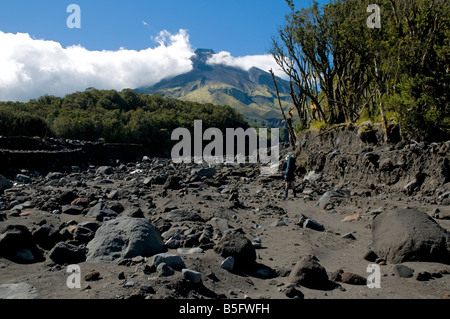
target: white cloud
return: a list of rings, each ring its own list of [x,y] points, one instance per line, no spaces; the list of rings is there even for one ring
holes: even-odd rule
[[[82,91],[89,87],[94,87],[100,89],[114,89],[135,88],[154,84],[165,78],[188,72],[192,69],[192,63],[190,59],[194,53],[189,40],[189,36],[185,30],[181,30],[175,35],[163,30],[154,40],[159,44],[155,47],[139,51],[122,49],[115,51],[90,51],[81,46],[71,46],[64,49],[60,43],[54,41],[34,39],[28,34],[21,33],[13,34],[0,32],[0,100],[26,101],[47,94],[61,96],[78,91]]]
[[[91,51],[79,45],[65,48],[59,43],[54,41],[35,39],[25,32],[16,34],[0,32],[0,101],[26,101],[46,94],[60,96],[94,87],[98,89],[112,89],[121,90],[125,88],[134,88],[153,85],[166,78],[189,72],[192,68],[191,58],[194,54],[187,31],[182,29],[176,34],[172,34],[167,31],[162,31],[152,39],[157,45],[153,48],[138,51],[121,48],[116,51]],[[265,71],[273,69],[276,75],[286,78],[270,54],[239,57],[234,57],[228,52],[223,51],[212,56],[208,62],[212,64],[224,64],[248,70],[252,67],[257,67]]]
[[[259,55],[251,55],[240,57],[233,57],[230,52],[222,51],[210,57],[207,63],[212,64],[223,64],[240,68],[248,71],[251,67],[256,67],[268,72],[271,68],[274,71],[275,75],[282,78],[286,78],[286,76],[277,64],[271,54]]]

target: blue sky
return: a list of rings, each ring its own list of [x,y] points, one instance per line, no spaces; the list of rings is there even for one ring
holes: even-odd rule
[[[289,9],[284,0],[139,0],[116,1],[94,0],[72,0],[68,1],[56,0],[15,0],[13,1],[0,1],[0,31],[13,33],[20,32],[29,33],[36,38],[58,41],[64,46],[79,44],[91,50],[116,50],[121,47],[138,50],[147,48],[153,44],[150,38],[157,35],[163,29],[175,34],[180,28],[188,31],[192,45],[196,48],[213,48],[216,52],[228,51],[234,56],[261,54],[267,53],[271,37],[276,34],[277,27],[284,22],[284,15],[288,13]],[[71,3],[80,5],[81,11],[82,25],[81,29],[69,29],[66,25],[66,19],[70,14],[65,11]],[[298,0],[294,2],[298,8],[311,6],[312,0]],[[322,0],[318,3],[325,3],[329,1]]]
[[[285,14],[290,12],[285,0],[130,0],[124,1],[88,0],[38,0],[0,1],[0,69],[0,100],[25,100],[46,94],[62,95],[92,86],[102,89],[119,89],[154,84],[163,78],[189,71],[190,57],[197,48],[210,48],[219,54],[214,63],[226,63],[247,69],[252,65],[267,70],[273,66],[273,61],[268,54],[272,36],[276,35],[277,27],[283,24]],[[69,4],[78,4],[81,9],[81,29],[69,29],[65,23],[71,14],[66,11]],[[310,7],[312,0],[296,0],[296,8]],[[320,5],[329,2],[321,0]]]

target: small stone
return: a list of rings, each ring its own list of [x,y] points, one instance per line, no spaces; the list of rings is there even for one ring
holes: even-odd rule
[[[96,173],[98,175],[110,175],[114,174],[114,173],[113,169],[109,166],[99,166],[101,167],[97,168]]]
[[[34,257],[31,251],[27,249],[20,249],[22,250],[18,250],[15,255],[16,255],[16,257],[23,261],[28,262],[32,262],[34,259]]]
[[[359,220],[360,216],[359,214],[352,214],[354,215],[350,215],[345,217],[340,221],[343,222],[349,222],[357,220]]]
[[[89,273],[85,275],[85,281],[96,281],[100,279],[101,279],[100,273],[97,271],[93,271],[89,272]]]
[[[449,300],[450,298],[450,293],[446,293],[443,297],[443,299],[445,299]]]
[[[293,286],[291,286],[286,289],[285,294],[288,298],[295,299],[304,299],[304,295],[301,291],[297,289]]]
[[[75,206],[87,207],[89,204],[88,200],[84,198],[77,198],[71,202],[70,205]]]
[[[261,268],[260,268],[256,271],[255,276],[259,278],[269,278],[273,277],[274,273],[274,271],[269,268],[265,267]]]
[[[287,224],[282,220],[278,220],[273,222],[269,225],[272,227],[287,226]]]
[[[231,256],[230,256],[223,260],[222,264],[221,262],[221,267],[226,270],[231,271],[229,272],[233,271],[234,267],[234,258]]]
[[[422,272],[421,272],[416,275],[415,279],[419,281],[429,281],[427,280],[432,279],[432,277],[431,273],[430,273],[426,271]]]
[[[162,262],[157,266],[156,271],[160,276],[165,276],[163,277],[171,276],[175,273],[173,269],[166,264],[167,263]]]
[[[341,238],[346,239],[356,240],[356,237],[351,233],[346,233],[348,234],[343,234],[345,235],[341,236]]]
[[[152,265],[157,266],[161,263],[165,263],[166,264],[170,267],[176,270],[181,270],[186,267],[182,259],[179,255],[167,253],[161,253],[153,256],[153,258]]]
[[[368,261],[373,262],[374,262],[379,258],[375,252],[371,250],[369,250],[364,256],[363,258]]]
[[[92,288],[89,284],[85,286],[86,287],[81,290],[84,291],[92,289]]]
[[[221,281],[220,280],[213,272],[209,272],[211,273],[208,273],[206,277],[210,279],[215,282]]]
[[[62,213],[70,215],[80,215],[82,214],[84,209],[82,206],[68,205],[64,205],[62,208]]]
[[[124,280],[125,278],[125,274],[123,271],[119,273],[118,278],[120,280]]]
[[[201,273],[193,270],[187,269],[182,269],[182,273],[185,279],[192,283],[198,284],[202,282],[201,275]]]
[[[119,191],[115,190],[113,192],[112,190],[109,194],[108,192],[107,198],[109,199],[116,200],[119,198]]]
[[[32,182],[32,180],[29,176],[22,174],[17,174],[16,179],[21,182],[28,184]]]
[[[47,179],[52,180],[60,179],[64,177],[64,176],[65,175],[60,172],[50,172],[46,177]]]
[[[395,264],[394,269],[395,274],[402,278],[409,278],[413,276],[414,271],[415,270],[411,268],[404,265],[396,265]]]
[[[329,277],[330,281],[337,282],[338,282],[342,281],[342,277],[341,276],[343,272],[344,274],[344,270],[343,269],[339,269],[335,271],[336,272],[331,273]]]
[[[367,279],[357,274],[356,274],[349,272],[345,272],[341,274],[341,281],[344,283],[355,285],[366,285],[367,283]]]
[[[325,229],[323,225],[314,220],[308,218],[308,219],[305,220],[303,224],[303,228],[308,228],[319,231],[324,231]]]
[[[78,196],[75,192],[71,191],[64,191],[60,196],[58,200],[61,205],[67,205],[71,203],[73,201],[78,198]]]

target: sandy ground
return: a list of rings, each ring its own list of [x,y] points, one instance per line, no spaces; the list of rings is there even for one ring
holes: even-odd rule
[[[154,273],[144,273],[145,261],[126,265],[84,262],[77,265],[81,268],[81,288],[68,289],[67,280],[71,274],[67,272],[67,265],[55,265],[49,258],[46,250],[46,261],[32,264],[18,264],[0,257],[0,291],[6,298],[67,299],[126,299],[130,298],[173,299],[195,298],[218,299],[288,299],[286,291],[290,284],[288,277],[290,271],[303,256],[311,254],[317,258],[329,275],[339,269],[368,277],[367,267],[372,263],[364,259],[364,255],[370,248],[372,241],[370,211],[381,209],[385,211],[400,208],[415,208],[431,215],[435,207],[442,211],[448,211],[449,207],[430,203],[432,198],[391,193],[366,195],[365,190],[351,189],[352,196],[337,201],[333,210],[324,210],[315,206],[321,194],[310,193],[308,188],[300,189],[296,199],[289,192],[289,198],[285,201],[282,180],[259,177],[248,178],[235,176],[230,181],[238,189],[241,206],[235,206],[228,200],[229,194],[220,194],[218,187],[203,185],[198,188],[189,188],[187,194],[174,190],[168,190],[165,197],[159,184],[145,190],[152,196],[156,209],[150,210],[143,209],[146,218],[154,220],[159,216],[164,216],[160,209],[169,203],[180,208],[196,208],[204,218],[214,217],[228,218],[230,229],[242,228],[249,239],[259,238],[262,246],[256,250],[258,263],[276,271],[278,275],[271,278],[259,278],[253,275],[230,272],[220,267],[223,258],[211,249],[199,254],[180,254],[187,268],[198,271],[202,274],[202,285],[188,285],[179,271],[168,277],[162,277]],[[425,262],[408,262],[404,264],[415,270],[412,278],[401,278],[395,274],[392,264],[380,265],[381,273],[380,288],[370,288],[365,285],[355,285],[340,283],[331,289],[312,289],[300,286],[295,289],[302,291],[305,299],[442,299],[444,295],[450,293],[450,273],[424,281],[418,281],[415,276],[420,272],[435,273],[444,270],[450,271],[450,265]],[[57,227],[64,221],[74,220],[81,221],[84,216],[56,215],[29,208],[23,216],[10,216],[0,223],[1,228],[11,224],[25,225],[31,230],[43,218]],[[88,182],[88,188],[108,188],[125,190],[136,184],[120,179],[114,179],[114,184],[103,185],[95,181]],[[320,232],[297,224],[300,213],[324,225],[325,231]],[[15,186],[14,192],[20,191],[22,196],[33,198],[37,191],[36,185]],[[85,276],[94,271],[100,272],[100,280],[86,281]],[[441,226],[450,231],[450,220],[436,219]],[[344,217],[360,213],[359,220],[343,221]],[[351,232],[356,239],[346,239],[341,236]],[[277,220],[284,220],[286,225],[272,226]],[[145,199],[139,199],[139,205],[145,208],[147,204]],[[322,191],[332,190],[331,186],[322,185]],[[120,202],[126,205],[127,199],[121,197]],[[179,222],[186,225],[192,226],[191,222]],[[179,255],[179,250],[168,250]],[[10,286],[18,283],[22,285]]]

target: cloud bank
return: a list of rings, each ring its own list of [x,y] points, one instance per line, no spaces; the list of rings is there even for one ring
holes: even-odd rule
[[[115,89],[134,88],[155,84],[164,78],[173,76],[190,71],[193,63],[190,59],[194,53],[189,40],[189,36],[185,30],[181,30],[173,35],[164,30],[152,40],[158,42],[156,47],[139,51],[122,49],[115,51],[91,51],[81,46],[71,46],[64,49],[59,42],[33,39],[29,34],[20,33],[16,34],[0,32],[0,100],[27,101],[32,98],[37,98],[45,94],[61,96],[78,91],[83,91],[90,86],[100,89]]]
[[[230,52],[223,51],[213,55],[208,61],[207,64],[224,64],[230,66],[237,67],[248,71],[251,67],[256,67],[268,72],[271,68],[274,71],[275,75],[285,79],[286,76],[277,64],[271,54],[259,55],[252,55],[240,57],[233,57]]]
[[[58,42],[48,40],[34,39],[27,33],[19,33],[15,34],[0,32],[0,101],[26,101],[48,95],[62,96],[91,87],[99,89],[110,89],[121,90],[125,88],[135,88],[153,85],[164,79],[188,72],[192,69],[191,57],[195,54],[190,42],[188,32],[182,29],[176,34],[172,34],[166,31],[161,31],[158,36],[153,38],[156,43],[155,47],[139,51],[122,49],[115,51],[91,51],[79,45],[65,48]],[[209,63],[216,63],[230,65],[247,70],[254,66],[267,71],[272,68],[276,74],[278,69],[271,55],[257,55],[234,58],[229,52],[220,52],[212,57]]]

